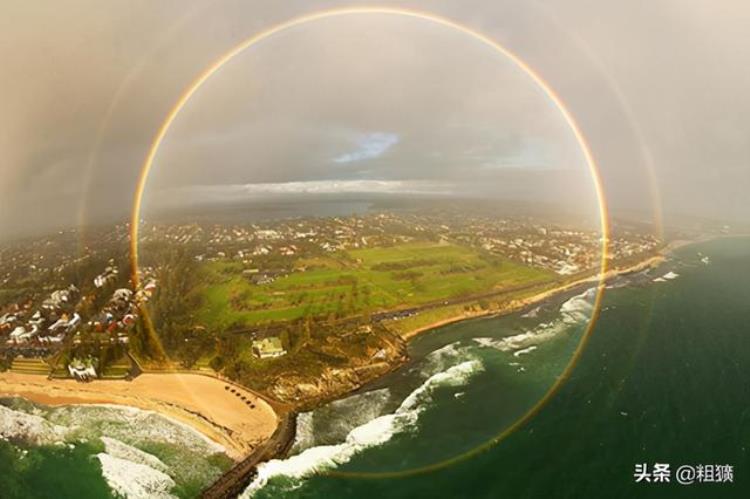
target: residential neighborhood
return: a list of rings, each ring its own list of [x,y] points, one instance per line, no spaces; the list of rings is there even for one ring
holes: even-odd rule
[[[53,235],[19,242],[0,248],[0,355],[8,366],[17,358],[57,359],[66,363],[64,372],[77,379],[93,379],[98,375],[95,364],[80,361],[102,351],[102,346],[115,345],[127,352],[141,321],[143,308],[159,291],[161,281],[179,278],[161,256],[177,248],[199,266],[218,262],[259,289],[272,286],[279,279],[314,271],[320,258],[371,248],[386,248],[423,241],[470,250],[481,256],[502,258],[528,267],[567,276],[596,271],[601,262],[602,238],[598,231],[526,217],[500,217],[447,211],[443,212],[385,211],[346,216],[296,218],[244,224],[142,223],[139,242],[141,265],[134,280],[127,248],[131,231],[128,223],[81,232],[73,230],[61,231]],[[655,252],[662,244],[654,234],[617,226],[607,244],[612,261],[636,259]],[[252,343],[252,354],[261,361],[286,355],[288,346],[277,336],[270,333]],[[411,316],[415,311],[380,309],[369,315],[372,322]],[[405,269],[396,269],[398,279],[413,279],[418,273]],[[185,342],[200,340],[194,333],[186,333]]]

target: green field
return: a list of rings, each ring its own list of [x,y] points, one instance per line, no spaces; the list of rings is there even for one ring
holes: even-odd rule
[[[451,298],[467,296],[521,284],[546,281],[554,277],[552,273],[525,266],[463,246],[423,242],[376,248],[355,250],[296,261],[295,271],[268,284],[253,284],[242,272],[243,266],[237,262],[221,261],[207,263],[201,268],[203,285],[201,289],[202,303],[197,319],[206,326],[221,328],[239,324],[249,325],[288,320],[309,316],[326,317],[332,314],[343,317],[384,310],[409,307]]]

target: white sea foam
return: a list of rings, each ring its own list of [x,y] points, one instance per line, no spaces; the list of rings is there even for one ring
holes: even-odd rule
[[[420,415],[429,405],[435,390],[440,387],[465,385],[471,377],[483,369],[482,363],[477,360],[469,360],[432,375],[406,398],[394,413],[380,416],[353,429],[346,437],[345,441],[339,444],[313,447],[287,459],[275,459],[259,465],[256,478],[240,497],[249,498],[272,478],[282,476],[294,479],[300,479],[322,470],[334,468],[349,461],[355,455],[365,449],[380,445],[390,440],[395,434],[404,432],[414,428]]]
[[[105,452],[109,455],[116,458],[123,459],[131,462],[145,465],[165,473],[168,473],[168,467],[157,457],[118,440],[104,436],[101,439],[105,446]]]
[[[563,315],[563,320],[570,322],[580,322],[588,319],[593,308],[593,304],[596,296],[596,288],[592,287],[580,294],[572,297],[562,304],[560,311]]]
[[[508,352],[521,348],[530,340],[535,339],[535,329],[527,332],[498,339],[485,337],[473,338],[473,341],[481,346],[494,348],[501,351]],[[547,326],[543,324],[539,326]]]
[[[396,412],[398,414],[406,411],[417,410],[420,412],[424,408],[431,398],[431,394],[437,387],[444,386],[461,386],[467,383],[472,376],[483,369],[482,363],[477,360],[470,360],[451,367],[445,371],[437,373],[432,376],[406,398]]]
[[[333,412],[337,414],[344,414],[348,425],[349,430],[354,426],[358,426],[380,415],[390,396],[390,389],[384,388],[353,395],[349,397],[331,402],[327,407]]]
[[[144,441],[178,442],[193,452],[208,454],[224,452],[225,448],[188,425],[177,420],[155,412],[128,406],[109,404],[82,404],[57,407],[50,411],[49,420],[68,426],[81,437],[90,439],[105,435],[127,442]]]
[[[561,305],[559,318],[551,321],[541,323],[529,331],[515,335],[497,339],[485,337],[473,338],[474,342],[484,347],[490,347],[505,352],[515,351],[514,355],[519,352],[525,353],[532,351],[535,347],[529,351],[529,347],[542,343],[573,326],[582,324],[588,321],[593,310],[593,304],[596,294],[596,288],[591,288],[578,295],[573,296]]]
[[[102,466],[102,474],[109,485],[115,492],[129,499],[147,499],[151,498],[166,499],[175,497],[169,492],[176,484],[169,475],[147,465],[112,456],[106,453],[96,454]]]
[[[7,437],[12,440],[21,440],[38,445],[58,445],[71,447],[70,441],[101,441],[105,444],[104,460],[110,464],[122,461],[147,468],[166,475],[174,482],[185,483],[209,483],[222,473],[220,468],[205,458],[224,449],[189,426],[154,412],[121,405],[105,405],[80,404],[56,407],[26,405],[13,409],[0,405],[0,438]],[[165,455],[164,461],[139,449],[154,443],[167,445],[169,450]],[[110,483],[120,483],[115,469],[106,477]],[[149,477],[156,479],[162,477],[146,470]],[[131,497],[159,497],[157,493]],[[129,467],[135,473],[141,468]]]
[[[517,351],[513,353],[514,357],[518,357],[522,355],[527,354],[533,351],[539,347],[536,346],[531,346]]]
[[[50,444],[61,442],[67,435],[68,429],[62,426],[51,423],[40,416],[20,411],[13,410],[4,406],[0,405],[0,437],[5,440],[22,440],[36,445]]]
[[[652,281],[655,282],[666,282],[666,281],[675,279],[680,276],[679,275],[679,274],[673,271],[669,271],[661,276],[653,279]]]
[[[386,410],[390,397],[390,391],[387,387],[350,396],[330,403],[323,407],[311,412],[303,413],[298,416],[295,441],[290,453],[295,454],[311,447],[342,441],[355,428],[382,415]]]
[[[426,378],[438,372],[444,371],[450,366],[455,364],[460,359],[465,359],[469,358],[467,347],[460,347],[460,342],[456,341],[431,352],[422,360],[420,367],[420,373]]]
[[[314,423],[314,411],[299,413],[296,421],[295,440],[290,452],[293,454],[299,453],[303,450],[314,446],[315,442]]]

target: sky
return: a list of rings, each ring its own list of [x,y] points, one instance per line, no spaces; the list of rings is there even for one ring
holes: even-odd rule
[[[592,181],[579,147],[556,107],[513,63],[461,33],[415,19],[370,15],[321,20],[279,33],[237,56],[203,85],[178,116],[159,150],[147,185],[144,211],[222,200],[264,199],[300,193],[468,196],[552,201],[590,208],[593,197]],[[750,36],[750,3],[739,1],[662,0],[655,2],[582,1],[380,1],[381,5],[430,11],[482,32],[518,55],[555,90],[580,126],[601,169],[606,195],[613,214],[634,212],[653,217],[655,203],[667,217],[685,214],[738,222],[750,218],[750,158]],[[327,1],[232,1],[30,2],[10,0],[0,4],[0,198],[0,240],[22,234],[124,218],[130,210],[138,173],[157,129],[181,93],[200,72],[237,43],[274,24],[312,11],[370,3]]]

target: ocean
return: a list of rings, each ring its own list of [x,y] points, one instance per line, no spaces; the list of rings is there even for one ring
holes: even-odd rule
[[[444,327],[417,338],[410,346],[413,362],[357,394],[300,417],[293,456],[264,464],[244,496],[257,498],[296,497],[390,497],[510,497],[515,498],[750,497],[747,450],[750,443],[750,239],[728,238],[683,247],[657,269],[619,278],[606,291],[602,311],[585,352],[569,380],[532,420],[496,445],[475,455],[464,456],[499,434],[538,401],[563,370],[581,336],[591,310],[591,292],[561,296],[534,309],[504,317],[475,320]],[[677,482],[678,467],[732,465],[732,481],[683,484]],[[635,465],[646,464],[650,470],[656,463],[669,465],[670,481],[636,481]],[[431,470],[424,467],[448,461],[446,466]]]
[[[29,402],[19,398],[0,399],[0,433],[6,437],[0,439],[0,498],[75,498],[146,497],[151,498],[196,497],[203,488],[231,466],[232,461],[221,448],[188,426],[150,411],[120,406],[100,405],[77,405],[50,407]]]
[[[599,320],[571,377],[532,420],[495,445],[474,452],[505,430],[543,396],[568,363],[592,311],[593,290],[581,288],[515,314],[452,324],[419,336],[410,345],[410,363],[348,397],[300,415],[292,456],[265,463],[243,496],[256,498],[507,497],[517,498],[750,497],[747,451],[750,435],[750,238],[728,238],[682,247],[659,268],[615,279],[606,291]],[[151,468],[129,468],[146,472],[161,493],[187,497],[196,494],[198,483],[219,472],[226,462],[201,459],[197,439],[156,420],[151,421],[164,431],[131,436],[106,422],[116,417],[103,411],[96,430],[80,436],[75,444],[0,442],[0,497],[112,497],[112,476],[103,477],[101,453]],[[677,469],[684,465],[731,465],[732,482],[678,484]],[[15,401],[4,401],[5,408],[70,428],[83,416]],[[635,466],[644,463],[651,469],[657,463],[670,465],[670,482],[636,482]],[[190,478],[187,468],[202,466],[199,476]],[[159,458],[161,467],[143,453]],[[109,437],[127,446],[113,445]]]

